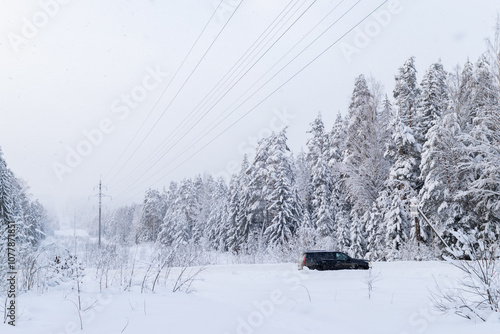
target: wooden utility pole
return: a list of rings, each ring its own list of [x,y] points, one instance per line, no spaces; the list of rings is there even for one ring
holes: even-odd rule
[[[410,199],[410,209],[411,217],[414,218],[415,228],[415,234],[417,245],[419,248],[420,234],[420,229],[418,219],[419,214],[418,205],[418,199],[414,198]]]

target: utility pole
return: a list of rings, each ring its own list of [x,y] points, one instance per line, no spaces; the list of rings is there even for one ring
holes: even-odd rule
[[[102,198],[105,197],[112,197],[106,195],[102,193],[104,187],[107,191],[107,186],[102,186],[102,181],[100,177],[99,181],[99,185],[96,187],[94,187],[94,190],[98,189],[98,193],[94,196],[98,196],[98,206],[99,204],[98,213],[98,244],[99,248],[101,247],[101,243],[102,225],[101,221],[102,211]]]
[[[413,198],[409,201],[411,201],[410,207],[411,211],[411,217],[414,218],[415,228],[415,235],[418,248],[420,246],[419,242],[420,238],[420,228],[418,220],[419,213],[418,212],[418,200],[417,198]]]

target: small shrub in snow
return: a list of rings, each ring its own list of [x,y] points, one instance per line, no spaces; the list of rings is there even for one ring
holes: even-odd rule
[[[374,284],[381,279],[380,276],[380,272],[373,272],[372,268],[370,268],[365,276],[364,275],[363,281],[366,285],[367,286],[368,298],[371,299],[372,293],[374,289]]]
[[[437,287],[437,292],[432,293],[434,304],[439,310],[446,312],[451,311],[460,316],[470,319],[478,319],[485,321],[490,317],[492,313],[497,313],[500,319],[500,258],[499,246],[494,237],[484,232],[481,239],[475,239],[473,234],[467,236],[463,234],[455,233],[457,240],[465,246],[460,249],[457,248],[447,249],[455,258],[446,258],[447,261],[463,272],[463,278],[458,281],[456,287],[445,289]]]

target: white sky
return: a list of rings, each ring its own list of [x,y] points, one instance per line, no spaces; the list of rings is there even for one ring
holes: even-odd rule
[[[390,1],[378,11],[379,22],[373,14],[346,37],[209,145],[203,146],[253,107],[384,1],[363,0],[279,75],[206,136],[201,136],[226,109],[331,10],[340,3],[339,7],[255,88],[260,86],[354,4],[355,0],[317,0],[305,14],[236,86],[182,139],[173,131],[189,114],[196,115],[197,105],[289,2],[282,0],[245,0],[186,84],[179,90],[235,8],[238,0],[225,0],[168,90],[163,94],[169,82],[218,4],[219,0],[148,1],[46,0],[2,0],[0,23],[0,146],[10,167],[32,187],[32,192],[49,207],[58,209],[61,216],[71,216],[75,203],[87,203],[101,174],[115,205],[141,199],[143,191],[150,186],[159,188],[171,181],[201,173],[227,175],[242,159],[242,151],[249,151],[256,139],[287,122],[289,142],[293,151],[298,152],[305,145],[309,124],[320,110],[328,130],[332,125],[337,112],[346,112],[355,76],[361,74],[372,75],[383,83],[390,97],[397,68],[410,56],[415,56],[420,77],[430,64],[440,58],[448,71],[468,58],[474,61],[485,49],[484,39],[490,36],[500,4],[497,0],[412,0]],[[97,129],[103,121],[108,132],[90,146],[91,152],[59,179],[53,169],[54,162],[65,166],[68,149],[86,148],[83,131]],[[173,147],[155,166],[149,156],[166,138]],[[290,15],[297,9],[296,19],[314,0],[293,0]],[[132,93],[139,99],[126,116],[122,97]],[[158,124],[131,158],[127,159],[158,118]],[[158,77],[158,85],[148,74],[155,69],[168,74]],[[150,112],[151,116],[129,148],[124,151]],[[358,47],[350,58],[340,49],[348,47]],[[172,169],[202,147],[201,152],[176,169]],[[367,42],[360,31],[372,36]]]

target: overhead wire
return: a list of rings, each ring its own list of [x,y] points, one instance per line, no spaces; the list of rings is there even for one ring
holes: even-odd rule
[[[142,169],[144,165],[148,164],[148,160],[156,155],[157,152],[163,150],[171,137],[178,134],[182,126],[186,124],[196,115],[195,111],[206,104],[214,95],[231,77],[244,63],[255,50],[251,50],[255,47],[257,48],[274,29],[273,25],[280,23],[299,1],[300,0],[296,0],[294,4],[291,8],[287,8],[294,2],[291,2],[282,10],[253,43],[240,57],[218,82],[212,88],[198,104],[182,121],[149,155],[139,166],[138,169]],[[288,9],[288,12],[284,12]],[[307,0],[303,2],[307,2]]]
[[[359,0],[353,5],[336,20],[331,24],[319,35],[311,42],[307,45],[293,58],[286,64],[282,67],[269,79],[263,84],[252,94],[248,97],[235,108],[230,114],[225,117],[214,126],[207,132],[200,137],[193,143],[193,141],[186,146],[188,147],[192,146],[197,143],[202,139],[215,128],[231,114],[254,96],[265,86],[280,73],[309,48],[336,24],[346,15],[359,4],[362,0]],[[168,151],[167,151],[158,158],[156,160],[150,167],[147,171],[151,170],[157,163],[163,159]],[[242,97],[250,90],[247,90],[236,99],[237,100],[222,112],[224,113],[228,110]],[[146,175],[146,173],[143,173],[131,183],[132,185],[139,181],[142,176]],[[181,157],[179,156],[170,161],[170,162],[165,168]],[[257,80],[257,84],[261,80],[264,76],[262,76]],[[276,64],[278,64],[283,57],[277,62],[273,65],[273,69]],[[154,175],[158,175],[159,171],[154,174]],[[314,28],[307,33],[309,34]],[[173,144],[177,144],[179,141],[177,142]],[[296,44],[292,49],[295,48]],[[319,26],[317,24],[315,27]]]
[[[299,17],[294,20],[294,21],[273,43],[250,67],[237,81],[235,84],[233,79],[231,88],[227,91],[226,91],[222,97],[219,94],[218,98],[218,102],[241,80],[243,76],[247,74],[263,57],[291,28],[311,7],[317,0],[314,0]],[[203,114],[201,118],[200,118],[185,131],[175,142],[171,143],[167,150],[161,155],[160,159],[162,158],[181,140],[206,116],[209,111],[213,109],[215,105],[214,105]],[[155,157],[155,153],[160,149],[163,149],[169,144],[168,139],[171,137],[169,136],[151,153],[147,159]],[[158,163],[158,159],[148,168],[150,169],[154,167]],[[149,162],[144,161],[137,169],[140,169]]]
[[[172,83],[176,78],[181,69],[191,54],[201,38],[212,21],[224,0],[220,0],[218,5],[208,20],[187,53],[181,63],[177,68],[174,74],[165,88],[158,98],[146,117],[125,148],[115,162],[108,170],[104,175],[104,179],[113,170],[129,148],[153,113],[162,98],[170,87]]]
[[[185,159],[182,162],[161,177],[164,177],[170,174],[181,166],[221,136],[236,124],[258,107],[265,101],[298,75],[301,73],[313,63],[322,56],[334,46],[348,34],[356,28],[376,11],[386,3],[389,1],[385,0],[368,14],[359,21],[331,44],[316,56],[310,61],[303,66],[300,70],[296,72],[284,82],[281,84],[263,99],[250,109],[244,114],[237,119],[228,126],[221,132]],[[157,175],[157,172],[146,180],[148,181],[153,177]],[[136,193],[133,196],[127,199],[127,201],[134,197],[135,197]]]
[[[112,177],[108,182],[108,183],[120,172],[142,145],[148,137],[158,124],[160,120],[165,114],[166,112],[179,95],[180,93],[204,59],[211,49],[236,13],[240,7],[244,0],[241,0],[238,4],[235,9],[230,16],[209,46],[188,76],[176,93],[170,102],[156,121],[141,141],[136,148],[128,158],[122,165],[118,171]]]

